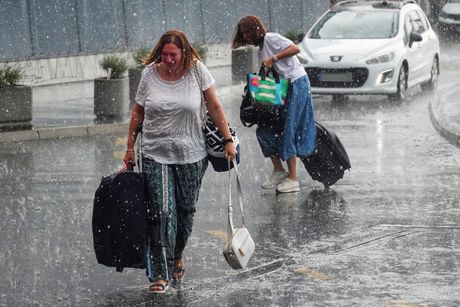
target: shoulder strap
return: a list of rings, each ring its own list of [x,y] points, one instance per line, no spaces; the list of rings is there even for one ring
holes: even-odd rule
[[[227,229],[228,242],[230,242],[233,237],[235,230],[232,213],[233,211],[231,194],[231,177],[230,160],[228,160],[229,173],[228,194],[228,231]],[[237,165],[236,161],[233,161],[233,164],[236,176],[237,193],[239,205],[241,213],[242,223],[243,227],[247,228],[244,217],[244,210],[243,205],[242,190],[241,186],[239,173],[237,169]]]
[[[204,94],[202,90],[202,77],[200,72],[198,68],[198,60],[197,60],[193,63],[192,64],[191,71],[197,81],[201,95],[201,111],[203,126],[205,125],[207,115],[206,117],[206,115],[207,111],[205,103],[205,99]]]

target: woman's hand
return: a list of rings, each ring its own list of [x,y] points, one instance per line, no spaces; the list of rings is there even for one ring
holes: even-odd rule
[[[271,58],[268,58],[264,60],[263,60],[262,64],[268,68],[271,68],[273,65],[274,61],[273,57],[269,57]]]
[[[123,161],[124,159],[125,164],[134,166],[136,165],[135,160],[135,154],[134,150],[127,150],[126,152]]]
[[[232,160],[236,159],[237,151],[233,143],[234,142],[229,142],[225,144],[224,153],[225,157]]]

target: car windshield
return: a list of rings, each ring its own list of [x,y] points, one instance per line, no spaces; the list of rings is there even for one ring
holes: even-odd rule
[[[398,19],[399,13],[394,11],[385,10],[373,11],[351,10],[345,10],[341,11],[329,11],[312,30],[309,35],[309,38],[318,39],[382,39],[394,37],[397,33],[398,29]]]

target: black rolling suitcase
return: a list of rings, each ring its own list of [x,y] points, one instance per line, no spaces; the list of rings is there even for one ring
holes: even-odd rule
[[[146,237],[147,213],[145,201],[145,195],[144,176],[140,171],[135,173],[133,169],[129,169],[110,176],[103,177],[95,195],[93,206],[92,226],[94,247],[96,256],[98,263],[111,267],[115,267],[117,271],[121,272],[125,268],[139,268],[141,269],[146,267]],[[142,159],[139,153],[138,166],[141,171]],[[141,149],[141,144],[137,147]]]
[[[334,184],[343,177],[345,170],[351,169],[350,161],[346,151],[336,134],[328,130],[316,121],[316,146],[315,151],[312,155],[300,158],[312,179],[322,182],[326,188]]]

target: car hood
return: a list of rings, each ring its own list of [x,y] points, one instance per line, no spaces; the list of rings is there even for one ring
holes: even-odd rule
[[[444,7],[443,5],[442,11],[448,14],[459,15],[460,15],[460,4],[456,3],[447,3]]]
[[[307,39],[302,42],[302,47],[313,60],[327,56],[350,56],[354,58],[361,58],[369,56],[384,50],[391,44],[391,39],[369,39],[364,40],[358,39]]]

